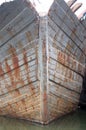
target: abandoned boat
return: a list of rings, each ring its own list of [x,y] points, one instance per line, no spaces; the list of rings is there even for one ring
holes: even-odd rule
[[[85,24],[81,23],[71,10],[69,6],[62,0],[54,0],[47,13],[43,12],[38,13],[38,12],[29,0],[14,0],[14,1],[1,5],[0,10],[0,116],[8,116],[13,118],[17,118],[24,119],[44,124],[48,124],[51,121],[76,109],[78,105],[81,91],[82,87],[83,78],[85,70],[86,44],[86,36],[85,38],[86,31]]]

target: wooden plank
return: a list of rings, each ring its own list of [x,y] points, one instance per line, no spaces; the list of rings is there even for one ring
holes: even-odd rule
[[[21,86],[20,88],[16,90],[16,89],[4,95],[2,95],[1,99],[0,97],[1,103],[2,105],[0,106],[1,108],[3,104],[3,106],[8,104],[9,103],[7,102],[12,103],[22,100],[24,97],[24,99],[29,96],[33,96],[35,93],[35,97],[39,91],[38,80],[37,82],[30,84],[27,85],[22,88]],[[27,90],[28,88],[28,91],[24,92],[26,93],[20,94],[19,91],[23,89],[26,89]],[[30,89],[32,89],[31,86],[32,85],[33,86],[33,90]],[[37,88],[37,92],[36,90]],[[25,91],[26,90],[24,90],[24,91]]]
[[[77,60],[74,59],[63,52],[59,51],[61,50],[56,50],[56,48],[52,47],[52,48],[49,54],[50,54],[50,57],[55,60],[61,64],[62,64],[70,69],[72,69],[74,72],[79,73],[82,75],[84,75],[85,66],[77,61]],[[55,50],[57,51],[55,55],[55,53],[54,49]]]
[[[57,45],[57,47],[61,48],[63,51],[66,51],[67,53],[70,53],[71,55],[73,54],[73,55],[76,55],[74,54],[75,52],[73,53],[74,50],[77,47],[67,36],[62,30],[60,30],[60,28],[58,26],[56,26],[56,24],[49,18],[49,43],[51,43],[52,40],[53,44],[56,44]],[[72,45],[74,45],[74,49],[72,50],[73,47],[71,49],[67,48],[67,45],[70,44],[70,42],[72,42]],[[71,41],[69,42],[69,40]],[[71,53],[72,53],[72,54]]]
[[[28,26],[26,25],[29,25],[36,17],[33,12],[30,12],[32,11],[27,9],[29,8],[25,8],[18,16],[15,17],[17,18],[15,18],[3,28],[0,32],[0,38],[1,36],[0,42],[0,46],[4,44],[6,43],[4,42],[6,42],[14,36],[16,35],[26,27]]]
[[[69,101],[68,98],[66,99],[61,96],[61,97],[55,95],[54,93],[50,92],[49,96],[50,100],[49,105],[50,116],[51,118],[56,117],[58,117],[68,113],[74,110],[75,107],[76,109],[76,105],[77,103],[73,101],[74,102]]]
[[[15,77],[14,73],[11,74],[11,78],[8,74],[7,77],[8,75],[8,79],[2,79],[0,82],[1,87],[0,88],[0,95],[2,95],[9,92],[23,87],[27,85],[28,84],[29,84],[38,80],[37,71],[33,71],[33,74],[29,72],[25,72],[24,70],[24,75],[22,71],[21,76],[22,77]]]
[[[57,25],[64,33],[64,29],[65,30],[65,34],[66,34],[68,38],[72,40],[72,44],[73,42],[77,47],[77,49],[79,53],[83,53],[82,49],[78,46],[82,46],[82,47],[83,49],[83,44],[81,45],[80,41],[79,43],[78,40],[76,38],[75,41],[71,39],[71,36],[70,36],[72,32],[68,29],[66,25],[63,23],[61,26],[63,28],[60,28],[61,27]],[[54,23],[55,21],[56,17],[55,17],[54,16],[56,15],[53,16],[51,16],[55,18],[52,18],[53,21],[54,19]],[[79,59],[79,55],[77,53],[77,55]],[[75,43],[76,41],[77,40],[77,42],[78,44]],[[58,22],[58,20],[56,20],[56,22]],[[56,24],[57,24],[59,23],[55,23]],[[84,58],[83,61],[84,63]]]
[[[77,57],[77,54],[75,52],[77,51],[75,50],[79,48],[75,45],[77,44],[74,44],[72,40],[67,37],[67,35],[61,30],[57,28],[59,27],[55,27],[52,31],[52,28],[49,27],[49,31],[50,29],[49,34],[49,43],[50,43],[54,46],[55,43],[57,48],[59,47],[60,49],[61,50],[69,54],[74,57],[74,56]],[[78,51],[81,53],[81,52],[79,49]],[[58,33],[57,31],[58,29]]]
[[[74,102],[79,102],[79,100],[80,94],[79,94],[75,92],[73,92],[63,87],[61,87],[61,86],[56,84],[52,82],[50,82],[50,92],[54,93],[55,95],[60,96],[63,98],[64,98],[69,101]]]
[[[62,75],[63,76],[64,76],[72,81],[72,80],[78,82],[76,83],[80,83],[81,84],[83,80],[83,78],[75,72],[72,70],[68,68],[56,61],[55,62],[57,63],[54,64],[54,60],[52,59],[50,59],[49,66],[49,70],[52,74],[53,74],[57,73]],[[51,71],[52,71],[53,72],[51,72]]]
[[[55,2],[52,8],[50,9],[53,10],[53,8],[55,8],[54,14],[54,16],[56,12],[57,16],[59,16],[60,20],[61,18],[63,22],[64,20],[64,22],[68,27],[69,28],[73,31],[76,27],[76,30],[78,30],[77,26],[75,25],[74,21],[71,20],[71,16],[70,18],[68,14],[64,9],[63,6],[60,5],[59,2]],[[84,27],[83,29],[83,25],[80,30],[80,31],[75,32],[75,34],[78,38],[78,39],[82,41],[84,39],[82,35],[79,35],[80,32],[83,31]],[[69,23],[65,22],[68,21]],[[63,1],[63,3],[64,3],[64,2]],[[54,7],[54,6],[55,6],[56,7]],[[57,7],[58,7],[58,8],[57,9]],[[67,11],[68,11],[68,10],[67,9]],[[61,15],[62,14],[64,15]],[[68,15],[66,15],[66,14],[67,14]],[[73,15],[74,15],[74,14],[73,13]],[[66,17],[66,20],[65,18]],[[70,21],[71,22],[69,22],[69,21]],[[79,24],[80,26],[80,23]],[[74,26],[75,26],[75,27],[74,28]],[[78,33],[77,34],[77,32],[78,32]]]
[[[18,91],[22,90],[22,89],[27,87],[28,86],[27,90],[28,88],[30,91],[29,92],[34,92],[32,91],[36,92],[36,90],[33,90],[38,88],[35,88],[34,82],[35,84],[37,80],[35,76],[34,79],[32,77],[31,81],[26,80],[21,82],[21,81],[16,83],[16,82],[10,86],[6,87],[6,91],[4,91],[5,88],[2,89],[1,87],[1,91],[0,96],[2,96],[1,99],[1,103],[3,98],[4,101],[3,97],[4,95],[4,99],[6,95],[10,96],[10,94],[12,94],[14,92],[15,95],[19,95],[22,94]],[[12,85],[13,87],[14,88],[11,87]],[[25,82],[26,81],[28,82]],[[22,84],[22,82],[23,82],[23,83]],[[15,84],[16,84],[16,85],[15,86]],[[39,91],[39,90],[38,89],[38,91]],[[29,94],[30,93],[28,93],[28,94]],[[11,95],[11,96],[12,96],[13,95]]]
[[[53,75],[53,74],[50,73],[49,80],[50,78],[50,81],[54,82],[58,85],[60,85],[65,88],[66,88],[71,91],[73,91],[77,93],[80,93],[82,89],[82,84],[81,84],[74,82],[67,78],[58,74]],[[72,86],[72,87],[71,88],[71,86]]]
[[[23,49],[27,50],[33,46],[32,48],[36,46],[37,45],[36,42],[37,44],[38,34],[38,26],[34,23],[32,23],[31,26],[28,27],[26,31],[22,30],[25,32],[21,33],[12,39],[8,42],[7,41],[6,45],[1,48],[0,55],[1,53],[0,57],[0,61],[4,60],[6,57],[10,57],[12,54],[12,50],[16,51],[17,53],[21,53],[23,51],[25,50]]]
[[[26,65],[21,66],[21,67],[16,69],[11,72],[5,74],[4,77],[5,78],[0,77],[0,81],[3,81],[11,83],[10,82],[10,77],[8,75],[10,74],[14,76],[15,78],[15,72],[17,72],[19,73],[20,76],[18,77],[22,76],[21,77],[25,76],[25,75],[30,73],[33,72],[37,72],[38,69],[36,68],[38,68],[37,65],[34,64],[34,65],[30,67],[28,66],[29,67],[27,71],[26,69]],[[27,63],[27,65],[28,65],[28,64]],[[18,72],[18,71],[19,71],[20,72]]]
[[[23,99],[23,103],[21,99],[20,101],[17,102],[16,104],[14,103],[14,104],[9,104],[9,105],[3,108],[3,112],[5,112],[5,115],[6,113],[9,113],[10,115],[16,115],[17,118],[19,115],[21,115],[21,117],[23,117],[23,115],[25,115],[25,112],[28,115],[28,112],[29,114],[33,115],[33,112],[35,112],[36,113],[36,111],[39,111],[40,110],[40,104],[39,104],[40,103],[38,99],[39,99],[39,95],[37,97],[35,97],[36,100],[34,100],[34,98],[31,99],[30,100],[34,100],[34,104],[31,105],[29,102],[28,105],[29,107],[26,107],[25,103],[26,104],[26,102],[24,103],[24,99]],[[27,109],[25,109],[25,106]],[[35,107],[33,108],[33,107]],[[8,108],[10,108],[8,109]],[[33,102],[33,101],[32,102]],[[36,104],[37,104],[37,105]],[[12,109],[12,110],[11,110]],[[28,118],[29,118],[29,117]]]
[[[23,49],[20,53],[15,51],[15,52],[10,55],[11,56],[6,57],[4,61],[0,63],[2,64],[1,67],[3,69],[3,73],[7,73],[7,72],[12,70],[16,68],[18,68],[23,65],[25,64],[29,64],[27,63],[30,62],[36,59],[38,54],[38,48],[34,47],[36,48],[31,48],[27,50],[24,48]],[[6,69],[8,65],[10,70],[6,70]],[[14,48],[13,48],[14,50],[16,49]],[[18,53],[20,54],[17,54]]]

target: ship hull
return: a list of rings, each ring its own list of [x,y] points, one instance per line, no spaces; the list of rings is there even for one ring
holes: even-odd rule
[[[60,1],[55,1],[52,6],[48,15],[42,17],[38,16],[37,12],[34,13],[34,9],[29,5],[25,2],[24,8],[20,13],[3,27],[0,32],[0,41],[1,39],[0,46],[0,75],[0,115],[13,117],[32,121],[44,124],[48,124],[49,122],[66,114],[76,109],[78,105],[81,92],[85,66],[84,65],[84,55],[81,50],[76,43],[78,37],[74,35],[74,28],[72,31],[72,24],[69,29],[71,19],[69,21],[61,20],[65,17],[60,17],[61,10],[66,18],[68,16],[63,13],[64,12],[60,5]],[[60,11],[55,10],[57,5]],[[74,37],[76,39],[73,41]]]

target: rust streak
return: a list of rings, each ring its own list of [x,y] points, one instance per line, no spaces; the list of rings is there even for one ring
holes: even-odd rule
[[[18,59],[16,52],[16,49],[15,48],[11,46],[10,51],[12,54],[12,60],[14,68],[18,68],[14,70],[14,75],[16,80],[17,79],[18,82],[21,78],[20,75],[19,63],[17,62],[19,62]]]
[[[7,62],[7,59],[5,59],[5,63],[6,67],[5,68],[8,73],[11,69]],[[10,79],[11,84],[13,85],[13,81],[14,81],[12,74],[12,72],[11,72],[7,74]]]
[[[31,32],[26,32],[26,36],[28,40],[29,43],[32,39],[32,37]]]
[[[29,71],[29,67],[27,62],[27,58],[26,51],[24,48],[23,51],[24,59],[23,59],[25,64],[25,68],[27,72]],[[32,94],[34,95],[35,94],[34,87],[32,84],[33,83],[31,83],[29,87]],[[28,84],[29,82],[30,84],[31,80],[28,72],[27,78]]]
[[[0,64],[0,76],[3,75],[4,71],[2,68],[1,62]]]

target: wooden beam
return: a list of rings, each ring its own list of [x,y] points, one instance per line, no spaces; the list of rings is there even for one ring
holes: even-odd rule
[[[74,5],[71,9],[74,13],[75,12],[82,6],[82,3],[78,3]]]
[[[78,0],[69,0],[67,3],[68,6],[70,7]]]

